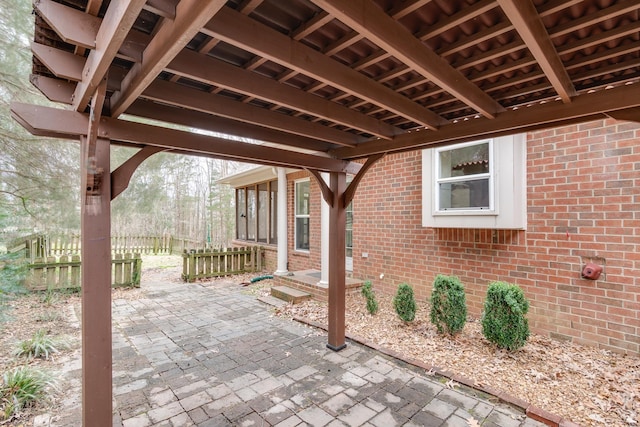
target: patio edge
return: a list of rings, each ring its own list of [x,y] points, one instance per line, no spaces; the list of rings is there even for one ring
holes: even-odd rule
[[[436,366],[429,365],[416,359],[406,357],[397,352],[387,348],[374,344],[363,338],[349,333],[345,333],[348,339],[414,366],[433,372],[438,375],[448,378],[463,385],[495,397],[503,402],[514,406],[520,409],[529,417],[545,424],[551,427],[580,427],[580,425],[536,406],[524,400],[509,394],[493,387],[475,383],[472,379],[450,372]],[[293,316],[293,320],[313,327],[327,331],[327,326],[303,317]]]

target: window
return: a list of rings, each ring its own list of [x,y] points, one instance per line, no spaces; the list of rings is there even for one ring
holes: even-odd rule
[[[492,170],[493,166],[492,153],[492,140],[477,142],[436,149],[435,159],[436,163],[435,168],[437,174],[435,190],[437,195],[435,199],[436,203],[436,211],[445,211],[453,209],[464,210],[493,210],[493,193],[491,189],[493,185]]]
[[[422,154],[423,192],[423,227],[461,228],[520,229],[526,228],[526,136],[521,134],[471,142],[424,150]]]
[[[310,229],[309,225],[310,201],[310,181],[307,180],[295,182],[295,249],[298,250],[309,251],[309,233]]]
[[[277,211],[277,181],[273,180],[236,189],[236,238],[240,240],[270,244],[276,244],[277,228],[277,219],[275,215]]]

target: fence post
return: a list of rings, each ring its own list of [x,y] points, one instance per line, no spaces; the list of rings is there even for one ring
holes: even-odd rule
[[[121,258],[123,258],[121,253],[118,253],[114,254],[114,260],[116,261],[114,264],[114,269],[113,284],[117,286],[122,284],[126,282],[123,278],[123,266],[122,262],[116,262],[119,261],[123,259]]]
[[[193,282],[195,281],[196,269],[196,256],[195,252],[190,252],[189,255],[189,271],[188,282]]]
[[[63,288],[67,288],[70,287],[69,278],[69,266],[65,265],[60,267],[59,278],[59,287]],[[66,263],[69,261],[69,257],[66,255],[64,255],[60,257],[60,263]]]
[[[73,287],[80,287],[80,283],[81,269],[79,264],[77,265],[73,265],[71,269],[71,283]],[[78,255],[73,255],[72,258],[72,262],[75,262],[80,263],[80,256]]]
[[[142,262],[141,255],[137,253],[135,254],[134,255],[134,266],[132,280],[132,285],[136,287],[140,287],[141,281],[141,270]]]
[[[57,282],[56,277],[57,269],[55,265],[56,259],[55,257],[47,257],[46,260],[47,264],[55,264],[51,266],[47,265],[46,267],[46,289],[55,289]]]
[[[132,273],[132,267],[131,262],[125,262],[124,264],[123,273],[124,277],[124,281],[129,282],[131,281]],[[129,252],[124,254],[124,259],[127,260],[131,260],[132,256],[133,255]]]

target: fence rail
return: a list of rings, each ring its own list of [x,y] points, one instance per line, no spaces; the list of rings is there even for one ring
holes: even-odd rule
[[[39,259],[28,265],[28,272],[25,281],[26,287],[31,290],[66,289],[71,288],[79,288],[81,284],[81,260],[79,255],[65,255],[58,257],[48,257]],[[141,270],[142,261],[139,254],[125,253],[127,254],[114,254],[112,261],[112,287],[140,286]]]
[[[186,250],[198,250],[211,251],[211,246],[204,241],[163,235],[165,236],[111,236],[112,254],[123,253],[154,254],[175,254],[180,255]],[[9,252],[14,253],[21,252],[26,259],[33,263],[38,259],[53,256],[66,256],[81,255],[81,236],[72,234],[62,235],[35,234],[14,240],[7,245]]]
[[[202,279],[248,272],[257,272],[262,271],[263,265],[264,248],[255,246],[250,247],[244,247],[221,249],[218,251],[205,252],[204,250],[192,251],[184,251],[183,255],[183,270],[182,279],[187,282],[193,282],[197,279]]]

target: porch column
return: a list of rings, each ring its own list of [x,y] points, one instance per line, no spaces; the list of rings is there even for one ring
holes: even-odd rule
[[[285,168],[281,167],[277,167],[277,180],[278,184],[277,199],[277,270],[273,273],[276,275],[286,275],[288,272],[287,260],[288,262],[288,254],[287,250],[288,246],[287,219],[287,181]]]
[[[321,276],[318,285],[327,286],[329,282],[329,235],[330,213],[329,204],[321,197]],[[329,185],[329,173],[320,173],[322,179]]]
[[[345,205],[346,173],[340,172],[330,172],[330,186],[332,200],[329,211],[329,269],[328,322],[328,342],[327,347],[337,352],[346,347],[345,336],[345,310],[346,274],[345,259],[346,251],[345,244],[346,212]]]
[[[86,137],[81,137],[82,169],[81,237],[82,261],[81,265],[82,325],[82,396],[83,408],[82,417],[84,426],[109,427],[113,425],[112,402],[112,335],[111,312],[111,254],[110,231],[111,220],[110,213],[111,190],[110,179],[110,140],[97,138],[95,144],[95,164],[87,165],[88,141]],[[92,170],[103,169],[99,190],[93,195],[87,191],[87,166]]]

